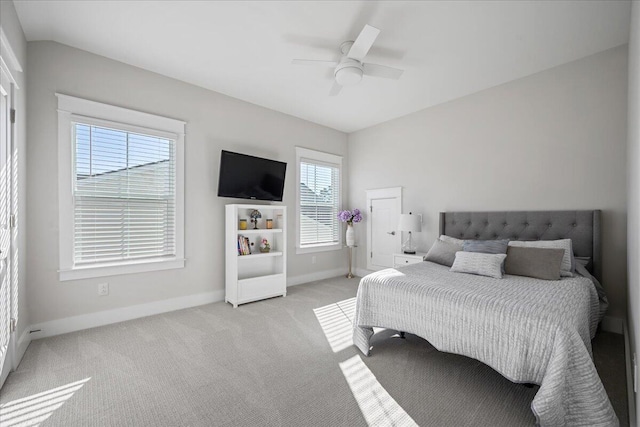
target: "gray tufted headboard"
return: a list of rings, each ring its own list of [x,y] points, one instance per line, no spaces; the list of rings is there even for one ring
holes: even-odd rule
[[[579,211],[508,211],[486,212],[440,212],[440,234],[463,239],[475,239],[486,240],[499,239],[522,240],[554,240],[568,238],[572,239],[573,250],[576,257],[590,257],[592,261],[589,269],[596,279],[601,280],[600,222],[601,210]]]

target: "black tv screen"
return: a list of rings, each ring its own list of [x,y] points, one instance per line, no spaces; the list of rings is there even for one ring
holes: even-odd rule
[[[221,154],[218,193],[218,197],[226,197],[273,201],[282,201],[285,179],[286,163],[258,157],[222,150]]]

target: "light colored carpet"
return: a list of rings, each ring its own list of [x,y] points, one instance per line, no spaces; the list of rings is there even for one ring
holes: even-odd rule
[[[366,359],[349,342],[350,331],[345,332],[359,279],[336,278],[289,288],[288,296],[245,305],[234,310],[229,304],[217,303],[31,342],[19,369],[10,375],[0,393],[0,426],[34,425],[43,420],[42,426],[334,426],[405,425],[438,426],[514,426],[535,424],[529,405],[537,389],[514,384],[483,364],[470,358],[438,352],[429,343],[411,334],[403,341],[392,331],[380,331],[374,338],[372,355]],[[621,423],[627,424],[623,339],[618,335],[600,332],[593,344],[596,363]]]

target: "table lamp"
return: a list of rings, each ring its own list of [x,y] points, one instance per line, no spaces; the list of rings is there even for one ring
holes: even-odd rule
[[[413,232],[421,232],[421,217],[418,215],[414,215],[410,212],[409,214],[401,214],[399,219],[399,223],[398,227],[400,231],[408,232],[409,234],[408,238],[405,242],[402,247],[403,253],[408,254],[416,254],[416,249],[414,245],[413,246],[412,235]]]

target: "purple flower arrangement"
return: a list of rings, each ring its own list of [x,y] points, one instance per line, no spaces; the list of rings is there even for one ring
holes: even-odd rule
[[[345,222],[349,225],[351,225],[355,222],[356,223],[361,222],[363,218],[359,209],[354,209],[353,211],[345,210],[341,211],[338,213],[338,217],[341,222]]]

